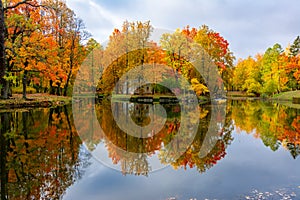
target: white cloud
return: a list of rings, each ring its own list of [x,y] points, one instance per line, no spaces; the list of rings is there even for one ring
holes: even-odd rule
[[[189,25],[196,27],[205,24],[222,35],[229,41],[231,49],[237,57],[245,57],[261,52],[276,43],[280,43],[284,48],[289,42],[291,43],[300,33],[300,18],[297,16],[300,11],[300,1],[294,0],[281,1],[277,0],[253,1],[247,0],[243,1],[233,0],[216,0],[212,1],[200,0],[137,0],[125,1],[119,0],[115,1],[107,0],[68,0],[69,6],[83,19],[95,38],[102,42],[106,41],[115,27],[120,28],[124,20],[135,21],[143,21],[150,20],[152,25],[156,27],[174,30]]]
[[[88,30],[90,31],[94,38],[95,38],[102,43],[108,39],[108,37],[113,30],[113,27],[119,26],[119,24],[122,24],[123,19],[114,14],[108,10],[104,9],[101,5],[92,0],[72,0],[68,1],[67,2],[68,6],[70,6],[80,18],[84,20],[85,23]]]

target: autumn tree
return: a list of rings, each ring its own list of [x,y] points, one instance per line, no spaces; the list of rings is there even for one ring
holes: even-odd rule
[[[122,31],[115,29],[110,37],[109,42],[104,52],[105,65],[105,70],[100,81],[104,84],[103,89],[105,93],[111,93],[114,86],[115,86],[115,93],[120,93],[124,88],[117,83],[124,73],[137,66],[142,66],[146,63],[148,58],[147,54],[150,44],[149,39],[152,29],[149,21],[145,22],[124,22]],[[127,88],[124,90],[128,91],[130,84],[139,84],[143,78],[143,74],[139,74],[139,77],[136,83],[132,80],[126,79],[124,84]]]
[[[41,6],[38,6],[37,2],[35,2],[35,6],[29,6],[25,4],[20,6],[12,11],[8,11],[7,16],[7,32],[8,34],[6,42],[7,54],[7,71],[11,76],[11,73],[19,74],[23,74],[22,80],[23,88],[23,98],[27,99],[26,98],[26,87],[29,80],[29,73],[33,71],[43,71],[45,68],[44,62],[45,58],[49,52],[47,44],[51,43],[47,35],[43,34],[44,23],[43,18],[41,14],[43,10]]]
[[[120,61],[119,57],[123,55],[125,53],[125,49],[124,36],[118,29],[115,29],[112,34],[109,38],[109,42],[105,50],[104,54],[106,66],[105,71],[109,67],[112,71],[106,75],[105,72],[102,76],[102,82],[105,83],[110,82],[111,86],[116,85],[119,78],[120,77],[119,72],[124,69],[120,63]],[[112,87],[111,89],[104,89],[104,91],[112,91]],[[110,79],[110,81],[105,81],[105,79]],[[118,87],[116,87],[116,90],[118,90]]]
[[[285,70],[288,78],[288,82],[287,84],[289,88],[294,89],[299,89],[300,77],[300,38],[298,35],[297,38],[296,38],[291,46],[287,48],[288,52],[287,51],[288,54],[284,56],[286,61]]]
[[[189,26],[185,27],[181,32],[189,37],[190,37],[197,43],[201,45],[201,46],[211,58],[214,63],[215,63],[219,70],[219,72],[224,82],[225,87],[230,90],[232,83],[231,85],[232,79],[231,81],[233,64],[235,58],[229,48],[229,44],[228,41],[223,38],[220,34],[221,33],[216,32],[205,25],[203,25],[199,29],[193,28],[191,30]]]
[[[183,55],[187,55],[188,47],[189,42],[188,42],[186,37],[182,34],[181,33],[179,29],[172,33],[173,34],[167,33],[163,34],[161,38],[160,43],[162,47],[166,52],[166,59],[167,65],[172,67],[177,83],[178,81],[178,75],[182,70],[183,72]]]
[[[246,59],[239,59],[239,60],[234,70],[234,71],[233,86],[234,84],[236,90],[245,91],[249,94],[253,93],[256,94],[260,94],[261,88],[261,73],[259,63],[260,55],[256,55],[256,59],[249,57]]]
[[[9,94],[9,83],[5,78],[7,68],[6,64],[8,63],[6,59],[6,55],[5,51],[6,51],[5,41],[8,33],[7,32],[6,24],[5,19],[5,14],[8,10],[12,10],[15,9],[20,6],[25,4],[31,6],[37,6],[33,4],[32,5],[30,0],[25,0],[21,1],[14,1],[7,3],[6,1],[4,6],[2,1],[0,1],[0,83],[1,97],[5,99],[7,99]]]
[[[205,70],[198,69],[194,67],[192,61],[199,60],[206,61],[208,57],[203,54],[205,53],[201,54],[203,50],[193,42],[192,38],[188,37],[187,35],[183,34],[181,30],[177,29],[174,33],[166,33],[162,35],[160,42],[162,48],[165,52],[165,57],[166,65],[170,66],[173,71],[173,77],[175,77],[175,82],[170,79],[172,76],[167,77],[165,81],[169,81],[174,88],[180,88],[185,95],[186,90],[194,90],[198,96],[203,95],[210,93],[209,92],[206,81],[208,82],[208,75],[204,73]],[[187,87],[184,83],[179,81],[180,76],[182,76],[191,84],[191,88],[187,88]],[[195,60],[195,54],[196,52],[201,55]]]
[[[69,58],[68,57],[67,77],[66,82],[64,86],[64,90],[63,95],[66,96],[69,89],[69,87],[74,79],[79,67],[87,53],[86,52],[85,47],[80,43],[90,37],[89,33],[85,31],[85,27],[83,21],[76,17],[73,23],[70,28],[70,35],[69,40],[67,44],[67,49],[70,51],[68,52]]]
[[[46,0],[41,3],[35,0],[9,1],[5,7],[1,4],[5,20],[4,29],[5,36],[4,40],[5,44],[5,62],[1,62],[5,67],[6,73],[2,70],[4,74],[1,80],[2,90],[3,95],[7,98],[11,82],[15,86],[19,87],[21,81],[23,85],[23,97],[26,98],[26,86],[30,85],[35,88],[38,92],[44,92],[48,91],[53,94],[64,95],[70,94],[72,91],[69,86],[73,84],[78,69],[86,54],[85,47],[82,42],[90,36],[85,30],[83,21],[77,17],[73,11],[67,7],[65,2],[60,0]]]
[[[52,25],[51,29],[49,30],[53,37],[57,45],[58,59],[55,63],[50,65],[49,67],[51,70],[49,72],[50,78],[49,82],[50,86],[50,94],[55,94],[60,95],[62,94],[67,95],[69,86],[86,54],[83,46],[81,42],[87,39],[90,35],[85,31],[85,27],[83,21],[77,17],[73,11],[68,7],[64,1],[56,0],[48,0],[44,2],[50,9],[51,7],[51,12],[48,14]]]
[[[297,37],[292,45],[287,47],[284,52],[280,44],[276,44],[266,50],[264,54],[260,55],[259,53],[255,58],[240,59],[234,69],[233,83],[235,89],[241,91],[245,91],[249,93],[253,93],[257,95],[263,94],[269,96],[274,94],[291,90],[295,90],[299,88],[300,78],[300,72],[299,68],[300,64],[299,53],[299,37]]]
[[[225,86],[227,89],[230,88],[231,76],[232,71],[229,68],[231,67],[234,58],[229,50],[227,41],[217,33],[211,30],[206,26],[202,26],[201,29],[191,28],[188,26],[182,30],[178,29],[172,34],[169,33],[163,34],[160,42],[162,47],[166,52],[166,57],[167,65],[173,67],[175,76],[181,73],[192,85],[192,90],[197,89],[196,93],[204,95],[202,94],[208,93],[208,90],[213,97],[220,97],[220,91],[223,91],[224,87],[222,78],[224,78],[228,75]]]
[[[90,38],[85,46],[86,56],[87,54],[87,56],[84,61],[81,65],[80,71],[80,75],[75,78],[78,80],[80,80],[80,82],[84,83],[80,88],[81,91],[85,91],[89,90],[90,91],[94,91],[96,88],[99,80],[98,80],[101,76],[104,70],[104,55],[103,48],[95,39],[91,38],[91,40]]]

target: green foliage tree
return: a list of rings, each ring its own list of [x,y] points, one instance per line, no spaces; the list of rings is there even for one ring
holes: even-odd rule
[[[290,49],[290,55],[293,56],[297,56],[300,52],[300,36],[297,36],[290,48],[289,51]]]
[[[257,55],[255,59],[249,57],[246,59],[240,59],[234,69],[233,85],[236,90],[243,91],[250,93],[272,95],[276,93],[292,90],[298,89],[300,73],[299,70],[299,54],[290,54],[292,48],[288,48],[284,53],[280,44],[275,44],[274,46],[267,49],[263,55]],[[298,36],[294,43],[293,48],[293,52],[296,52],[297,47]]]
[[[272,48],[268,48],[263,56],[261,63],[262,73],[263,87],[262,91],[266,91],[270,94],[271,93],[279,92],[281,88],[280,85],[280,56],[282,52],[283,52],[281,47],[279,44],[275,44]]]
[[[260,56],[258,55],[256,59],[249,57],[246,59],[240,59],[237,64],[234,70],[233,84],[234,84],[236,90],[245,91],[249,93],[259,94],[261,90],[261,73],[259,63]]]

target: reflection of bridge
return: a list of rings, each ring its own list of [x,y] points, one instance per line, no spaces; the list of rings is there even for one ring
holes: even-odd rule
[[[157,103],[164,104],[175,103],[179,103],[179,99],[178,98],[174,96],[175,97],[161,97],[155,98],[152,96],[135,96],[130,98],[130,102],[140,103],[144,103],[148,104],[149,103],[151,104],[156,102]]]

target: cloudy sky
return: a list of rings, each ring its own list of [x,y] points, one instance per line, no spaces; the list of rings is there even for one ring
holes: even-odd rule
[[[269,47],[276,43],[280,44],[285,48],[288,44],[293,42],[297,35],[300,35],[300,0],[233,0],[67,0],[67,4],[74,10],[79,17],[83,19],[88,29],[97,40],[101,43],[105,42],[115,27],[120,28],[124,20],[133,21],[143,21],[150,20],[152,25],[157,29],[162,28],[162,29],[173,30],[189,25],[193,27],[198,27],[204,24],[208,25],[212,29],[220,33],[230,44],[230,48],[234,53],[237,58],[264,52]]]

